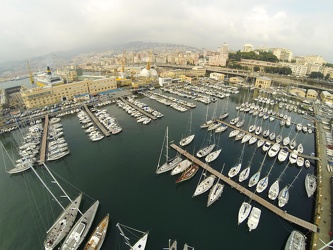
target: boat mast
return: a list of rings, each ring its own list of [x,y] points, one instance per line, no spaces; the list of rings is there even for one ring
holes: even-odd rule
[[[44,162],[43,161],[43,165],[52,178],[53,180],[52,182],[57,184],[57,185],[61,190],[64,194],[67,199],[72,203],[73,203],[73,202],[70,197],[69,197],[65,191],[59,183],[55,178],[48,168]],[[82,213],[78,208],[78,212],[82,215]]]
[[[167,164],[169,160],[168,153],[168,128],[167,126],[166,135],[166,162]]]
[[[126,237],[122,229],[121,228],[119,223],[117,223],[116,226],[117,226],[119,230],[121,235],[123,236],[125,240],[127,245],[131,247],[132,250],[133,246],[130,244],[129,239],[130,238]]]
[[[65,210],[65,209],[55,196],[47,186],[43,180],[41,178],[33,167],[32,164],[30,167],[38,178],[42,183],[44,186],[56,201],[63,210]]]

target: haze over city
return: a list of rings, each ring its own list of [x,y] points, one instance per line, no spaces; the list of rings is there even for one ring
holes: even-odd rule
[[[174,43],[215,50],[225,42],[229,44],[230,49],[236,50],[241,49],[244,43],[252,43],[256,49],[261,46],[287,48],[293,51],[293,55],[321,55],[328,62],[333,62],[333,56],[330,43],[333,35],[327,28],[333,20],[331,13],[333,2],[328,0],[312,1],[290,0],[242,0],[234,1],[230,0],[220,1],[213,0],[191,1],[187,0],[179,1],[172,0],[168,1],[130,0],[125,1],[115,0],[50,1],[33,0],[29,1],[19,0],[15,1],[3,0],[1,6],[0,22],[1,30],[0,48],[1,62],[20,60],[53,52],[84,48],[98,48],[135,41]]]

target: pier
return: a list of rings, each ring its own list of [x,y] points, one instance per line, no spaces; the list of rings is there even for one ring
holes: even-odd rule
[[[39,163],[41,166],[44,162],[45,163],[46,148],[47,144],[48,131],[48,127],[49,121],[48,114],[46,114],[45,117],[43,133],[43,136],[40,149],[40,158]]]
[[[152,119],[152,120],[156,120],[157,118],[153,115],[147,112],[133,104],[129,102],[122,97],[119,97],[120,100],[129,105],[144,115]]]
[[[105,136],[110,136],[110,132],[107,130],[106,129],[99,121],[91,112],[86,105],[83,105],[84,108],[86,112],[96,125]]]
[[[251,134],[248,131],[242,129],[232,125],[228,123],[221,120],[217,120],[218,122],[234,129],[241,130],[239,131],[243,132],[247,134]],[[298,152],[298,156],[300,156],[304,158],[305,159],[319,160],[319,157],[309,155],[299,154]],[[269,142],[273,144],[274,142],[271,141],[255,134],[251,133],[252,135],[253,136],[258,137],[256,138],[261,139],[265,141],[265,142]],[[294,151],[289,148],[288,147],[288,151],[290,152]],[[283,148],[283,146],[280,146],[280,148]]]
[[[250,191],[231,179],[212,168],[208,164],[204,163],[186,151],[174,144],[171,144],[170,147],[174,149],[192,161],[199,166],[216,176],[229,185],[233,188],[237,190],[268,209],[278,215],[284,219],[289,221],[300,226],[313,232],[319,231],[317,225],[311,223],[303,220],[295,216],[289,214],[285,211],[277,207],[271,203],[254,193]]]

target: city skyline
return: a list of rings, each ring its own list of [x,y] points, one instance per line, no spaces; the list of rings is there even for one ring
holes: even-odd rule
[[[327,29],[328,25],[333,18],[330,14],[331,1],[325,0],[304,3],[300,0],[265,1],[261,0],[254,1],[241,0],[236,3],[228,0],[219,2],[214,0],[204,1],[150,1],[146,0],[140,1],[98,0],[100,1],[85,0],[78,2],[60,0],[56,2],[33,0],[28,2],[21,0],[14,1],[5,0],[2,4],[2,13],[0,20],[2,37],[0,45],[1,62],[21,60],[42,55],[53,52],[87,48],[98,48],[136,41],[182,44],[199,48],[215,50],[225,42],[229,44],[230,49],[241,50],[244,43],[251,43],[256,48],[264,45],[271,48],[276,47],[288,48],[293,51],[294,55],[320,55],[328,62],[333,62],[333,54],[330,50],[330,34]]]

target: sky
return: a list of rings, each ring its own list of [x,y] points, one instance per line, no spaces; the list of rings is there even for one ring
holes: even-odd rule
[[[320,55],[328,62],[333,63],[333,53],[332,49],[333,34],[331,26],[333,22],[333,0],[319,0],[315,1],[303,0],[164,0],[22,0],[1,0],[0,17],[0,62],[22,60],[58,51],[86,48],[96,48],[137,41],[182,44],[216,51],[224,42],[229,44],[229,48],[233,50],[240,50],[245,43],[251,43],[256,48],[262,46],[287,48],[293,51],[294,55]]]

